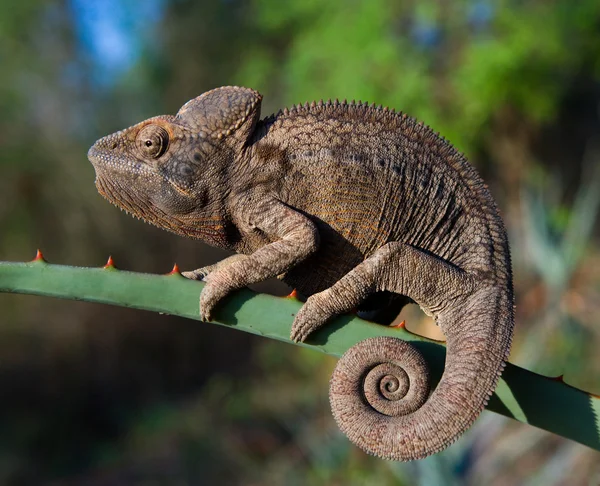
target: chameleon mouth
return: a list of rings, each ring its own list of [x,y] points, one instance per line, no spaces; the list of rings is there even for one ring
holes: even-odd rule
[[[118,149],[118,139],[113,135],[109,135],[98,140],[92,145],[88,151],[87,156],[90,162],[96,167],[104,165],[111,156],[111,152],[112,152]]]
[[[116,184],[108,178],[97,172],[97,176],[95,182],[98,192],[112,204],[129,214],[139,219],[148,220],[148,214],[140,204],[136,204],[133,198],[127,197],[127,193],[122,190],[122,187],[116,187]]]
[[[121,183],[110,176],[106,177],[102,172],[98,173],[95,182],[98,192],[107,200],[116,207],[135,218],[170,231],[178,232],[178,222],[173,219],[143,198],[137,197],[132,193]]]
[[[100,160],[101,151],[98,149],[97,144],[92,145],[88,151],[87,153],[87,157],[94,167],[96,168]]]

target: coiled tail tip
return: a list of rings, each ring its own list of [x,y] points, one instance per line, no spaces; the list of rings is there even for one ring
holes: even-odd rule
[[[421,354],[412,346],[406,342],[396,338],[386,337],[377,337],[362,341],[348,350],[339,361],[333,373],[330,384],[330,401],[333,415],[339,427],[353,443],[370,454],[386,459],[407,461],[425,457],[418,436],[413,437],[407,429],[404,434],[396,432],[408,426],[406,418],[421,408],[427,400],[429,393],[429,371],[426,363]]]

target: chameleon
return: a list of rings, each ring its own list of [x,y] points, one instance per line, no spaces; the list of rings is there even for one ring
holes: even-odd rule
[[[383,325],[407,303],[415,303],[440,326],[446,337],[446,363],[439,384],[431,391],[428,368],[419,351],[401,339],[379,336],[353,345],[336,364],[330,383],[330,406],[338,426],[354,444],[373,455],[389,460],[408,461],[424,458],[449,446],[467,430],[481,413],[499,380],[510,350],[514,324],[512,271],[507,234],[496,203],[479,175],[462,154],[431,128],[404,113],[361,102],[321,101],[297,105],[261,119],[262,94],[252,89],[232,86],[213,89],[184,104],[176,115],[157,116],[102,138],[89,149],[88,157],[95,169],[97,190],[109,201],[134,216],[173,233],[233,251],[234,255],[213,265],[188,272],[183,276],[206,282],[199,299],[200,319],[209,321],[217,305],[227,294],[250,284],[278,276],[306,299],[294,318],[290,338],[300,343],[336,316],[354,310],[370,314]]]

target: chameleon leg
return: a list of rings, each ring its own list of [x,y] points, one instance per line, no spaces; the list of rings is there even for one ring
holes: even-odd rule
[[[354,309],[371,294],[378,291],[389,291],[408,296],[421,306],[429,315],[441,312],[446,301],[456,303],[457,299],[471,291],[472,286],[470,277],[462,271],[440,259],[400,242],[392,242],[383,246],[329,288],[309,297],[296,316],[291,331],[291,338],[295,341],[304,341],[308,335],[322,326],[331,318]]]

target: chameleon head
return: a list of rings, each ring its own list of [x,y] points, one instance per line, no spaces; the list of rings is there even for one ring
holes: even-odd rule
[[[221,201],[232,160],[237,156],[252,130],[259,115],[261,97],[257,92],[243,88],[226,87],[212,90],[185,104],[175,116],[167,115],[151,118],[126,129],[101,138],[89,149],[88,156],[96,171],[96,185],[99,192],[111,202],[135,216],[167,229],[182,233],[182,225],[187,219],[193,227],[193,219],[220,215],[213,214],[217,207],[222,205]]]
[[[195,179],[201,169],[200,164],[192,158],[186,157],[177,150],[185,136],[182,129],[173,123],[172,117],[156,117],[124,130],[101,138],[89,149],[88,156],[96,171],[96,185],[99,192],[111,202],[134,215],[147,221],[160,224],[161,214],[180,214],[190,210],[194,202]]]

